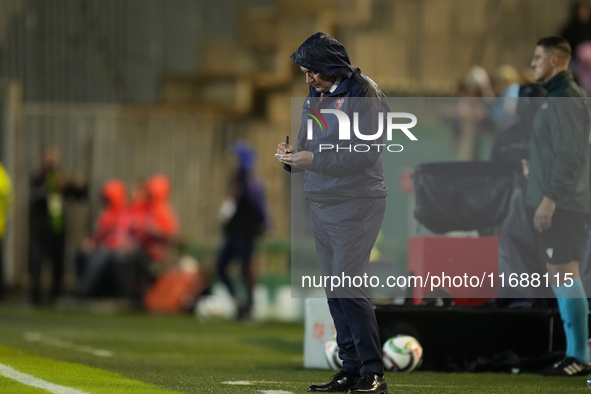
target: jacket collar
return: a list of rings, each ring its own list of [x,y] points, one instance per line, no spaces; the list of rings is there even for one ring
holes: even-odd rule
[[[324,94],[324,97],[330,97],[339,96],[345,94],[351,90],[355,85],[354,79],[353,79],[356,74],[360,73],[358,68],[354,67],[355,72],[351,78],[347,78],[346,76],[342,76],[342,79],[338,85],[335,89]],[[313,86],[309,85],[310,95],[312,97],[319,97],[322,95],[316,91],[316,90]]]
[[[355,85],[354,77],[360,72],[358,68],[355,68],[355,72],[351,78],[346,78],[344,77],[342,81],[341,81],[336,89],[329,94],[331,96],[337,96],[345,94],[351,90]]]
[[[574,81],[574,78],[572,72],[568,70],[566,70],[557,74],[548,81],[543,86],[549,93],[555,91],[566,84]]]
[[[329,92],[332,94],[337,89],[343,78],[342,76],[338,76],[335,81]]]

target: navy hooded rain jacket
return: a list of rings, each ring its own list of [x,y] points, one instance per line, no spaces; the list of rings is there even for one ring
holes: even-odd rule
[[[357,68],[351,65],[345,47],[332,37],[324,33],[317,33],[305,41],[290,58],[297,64],[312,71],[331,76],[342,77],[338,87],[331,93],[321,94],[312,86],[303,106],[302,120],[297,141],[297,151],[309,151],[314,153],[312,169],[305,171],[304,188],[307,198],[314,202],[331,204],[359,198],[383,198],[389,193],[383,182],[383,173],[381,153],[385,148],[383,144],[383,137],[386,133],[386,122],[384,118],[382,135],[370,140],[362,140],[354,134],[354,113],[358,114],[359,133],[367,136],[375,135],[378,130],[380,117],[385,117],[389,109],[385,96],[380,87]],[[347,114],[350,121],[350,140],[339,140],[339,121],[334,113],[321,113],[322,109],[337,109]],[[314,119],[312,115],[321,121],[312,121],[313,139],[308,139],[308,119]]]

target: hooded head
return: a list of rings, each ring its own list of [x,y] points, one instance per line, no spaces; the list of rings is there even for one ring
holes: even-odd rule
[[[231,145],[230,150],[238,159],[239,163],[239,168],[244,171],[248,172],[255,168],[256,162],[256,154],[252,146],[248,142],[239,140],[240,141],[236,141]]]
[[[168,179],[165,175],[160,174],[152,177],[146,183],[146,189],[153,204],[167,201],[170,193],[171,188],[170,183]]]
[[[111,207],[117,209],[121,209],[125,206],[126,200],[126,189],[125,184],[121,181],[117,179],[112,179],[105,183],[102,188],[102,195],[104,199],[108,202]]]
[[[315,72],[330,76],[345,76],[349,78],[355,73],[356,68],[351,65],[348,55],[343,45],[331,36],[325,33],[319,32],[310,37],[291,55],[291,59],[298,65]]]

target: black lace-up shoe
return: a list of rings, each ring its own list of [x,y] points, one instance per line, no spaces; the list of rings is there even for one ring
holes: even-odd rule
[[[384,377],[376,374],[368,373],[363,376],[359,382],[348,390],[348,393],[355,394],[366,394],[370,393],[375,394],[386,394],[388,393],[386,381]]]
[[[323,385],[313,385],[308,388],[308,392],[347,392],[348,389],[352,387],[360,381],[360,377],[349,374],[341,371],[331,377],[331,380],[327,383]]]
[[[576,359],[571,357],[567,357],[550,367],[545,369],[540,372],[543,376],[562,376],[566,377],[573,376],[587,376],[591,375],[591,365],[583,363]]]

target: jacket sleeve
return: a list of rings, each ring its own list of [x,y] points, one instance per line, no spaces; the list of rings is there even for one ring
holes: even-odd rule
[[[544,186],[544,195],[555,201],[567,194],[575,192],[580,178],[581,168],[585,161],[586,150],[588,150],[589,128],[588,116],[585,109],[582,109],[582,98],[553,98],[549,100],[548,117],[548,123],[552,137],[551,141],[554,152],[553,158],[548,158],[553,161],[548,179]]]
[[[354,133],[354,119],[352,115],[350,116],[351,126],[351,140],[347,141],[337,141],[340,150],[321,151],[314,154],[311,172],[312,171],[323,175],[335,177],[348,176],[354,173],[361,173],[375,164],[379,158],[382,150],[385,148],[382,143],[387,121],[383,118],[382,132],[380,136],[371,140],[362,140]],[[376,134],[379,127],[379,114],[382,110],[380,104],[382,99],[378,98],[374,98],[374,100],[360,100],[363,104],[356,109],[359,116],[358,123],[359,133],[367,136]],[[383,112],[382,117],[386,117]]]

